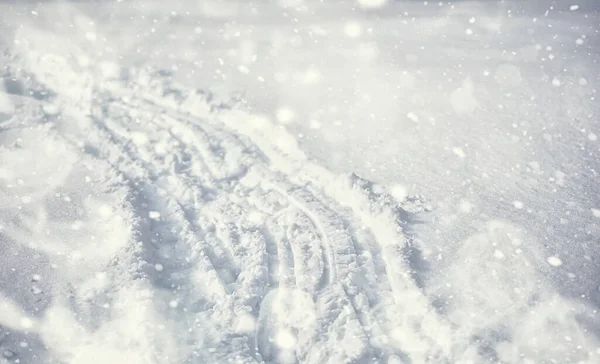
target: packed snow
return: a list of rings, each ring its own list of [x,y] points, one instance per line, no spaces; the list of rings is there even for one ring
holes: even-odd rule
[[[524,1],[272,0],[253,2],[239,0],[0,2],[0,307],[0,364],[358,363],[405,364],[436,363],[600,363],[600,253],[599,120],[600,6],[594,1]]]

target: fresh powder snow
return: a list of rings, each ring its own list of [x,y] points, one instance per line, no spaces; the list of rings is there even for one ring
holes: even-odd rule
[[[600,119],[600,5],[596,1],[526,0],[413,1],[409,0],[149,0],[12,2],[0,3],[0,364],[182,364],[217,363],[478,364],[600,363],[600,184]]]

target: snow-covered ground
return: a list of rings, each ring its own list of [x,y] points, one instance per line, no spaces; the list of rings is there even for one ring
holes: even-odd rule
[[[594,1],[407,1],[227,0],[64,2],[35,3],[15,0],[0,4],[0,363],[122,364],[205,363],[600,363],[600,245],[600,187],[597,182],[600,156],[600,6]]]

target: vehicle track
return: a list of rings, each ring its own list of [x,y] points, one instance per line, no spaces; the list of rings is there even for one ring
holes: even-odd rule
[[[124,78],[94,78],[87,75],[74,85],[82,96],[72,98],[74,84],[55,79],[66,72],[78,77],[77,67],[51,59],[49,63],[30,54],[36,66],[28,70],[36,80],[55,92],[63,107],[64,122],[56,133],[89,154],[110,164],[115,174],[122,176],[133,211],[137,238],[142,242],[136,270],[128,272],[132,281],[141,276],[155,287],[157,299],[153,301],[157,311],[174,322],[181,363],[216,362],[384,363],[390,355],[403,357],[409,362],[450,363],[451,349],[444,345],[453,328],[437,314],[413,280],[402,250],[407,242],[400,228],[398,203],[356,176],[339,177],[307,159],[286,131],[264,119],[223,105],[212,105],[203,91],[188,91],[172,83],[167,74],[134,69],[123,70]]]

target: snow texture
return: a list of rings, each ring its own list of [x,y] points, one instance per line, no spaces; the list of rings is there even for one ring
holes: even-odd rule
[[[598,13],[593,2],[541,4],[537,2],[440,2],[278,0],[261,3],[210,0],[198,2],[0,3],[0,280],[0,363],[70,364],[259,363],[600,363],[598,271],[600,227],[597,179],[598,141]]]

